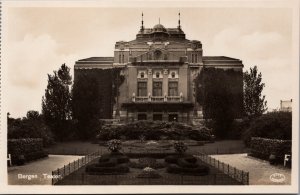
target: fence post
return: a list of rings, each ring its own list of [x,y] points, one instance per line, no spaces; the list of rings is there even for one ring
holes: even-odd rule
[[[216,179],[217,180],[216,176],[217,177],[215,173],[213,176],[214,177],[213,181],[214,183],[212,184],[216,185],[217,183]]]
[[[64,167],[64,178],[66,174],[65,173],[65,164]]]
[[[57,170],[57,175],[59,179],[59,174],[60,176],[59,171],[59,167]]]
[[[82,183],[81,183],[83,186],[84,182],[84,173],[82,173],[82,178],[81,179]]]
[[[249,172],[247,172],[247,185],[249,185]]]
[[[80,159],[76,160],[78,161],[78,168],[79,170],[80,163]]]
[[[244,171],[242,169],[242,182],[244,185]]]
[[[75,171],[76,166],[75,162],[76,163],[74,159],[73,165],[74,169],[73,167],[73,171]]]
[[[69,175],[71,172],[71,164],[70,161],[68,167],[69,165]]]
[[[181,185],[183,185],[183,174],[181,174]]]
[[[218,165],[218,171],[219,169],[219,165],[220,161],[218,160],[217,159]]]
[[[236,179],[236,168],[234,166],[234,179]]]
[[[54,176],[53,178],[54,172],[52,170],[52,177],[51,182],[53,186],[54,184]]]
[[[222,162],[222,170],[224,173],[224,162]]]
[[[229,170],[229,164],[227,164],[227,172],[230,177]]]

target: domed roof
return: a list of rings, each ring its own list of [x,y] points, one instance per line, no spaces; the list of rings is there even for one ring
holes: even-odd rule
[[[166,28],[162,25],[161,24],[157,24],[153,27],[153,31],[156,32],[167,32]]]

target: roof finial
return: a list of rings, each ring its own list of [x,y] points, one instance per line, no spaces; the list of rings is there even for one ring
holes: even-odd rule
[[[178,28],[180,29],[181,28],[180,21],[180,12],[179,10],[178,17],[179,17],[178,24]]]
[[[144,25],[143,16],[143,11],[142,13],[142,17],[141,26],[141,30],[144,30],[144,26],[143,23]]]

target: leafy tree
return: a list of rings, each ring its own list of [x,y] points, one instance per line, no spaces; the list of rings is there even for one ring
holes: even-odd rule
[[[218,138],[225,138],[231,127],[235,117],[240,117],[240,113],[242,112],[242,73],[232,70],[226,70],[211,68],[204,68],[197,77],[195,81],[196,87],[196,98],[198,103],[202,104],[204,119],[212,119],[212,126]]]
[[[249,145],[252,136],[253,137],[260,137],[273,139],[277,139],[290,140],[292,137],[292,113],[290,112],[269,112],[251,120],[248,129],[247,127],[245,131],[243,134],[243,138],[246,144]]]
[[[72,92],[73,96],[72,107],[73,113],[73,117],[76,121],[77,125],[77,135],[82,139],[86,139],[92,137],[95,133],[97,126],[96,124],[101,111],[101,96],[99,96],[100,90],[96,79],[91,76],[83,74],[78,82],[75,81]]]
[[[258,73],[257,65],[252,68],[250,68],[250,72],[246,71],[243,78],[244,80],[244,114],[250,118],[254,118],[259,116],[263,114],[267,109],[267,102],[264,95],[262,97],[262,92],[265,85],[262,81],[262,75],[260,72]]]
[[[67,137],[68,134],[71,116],[71,98],[70,87],[71,81],[70,68],[63,64],[58,71],[54,71],[52,75],[48,74],[48,84],[46,89],[45,94],[42,99],[42,112],[46,123],[52,130],[55,135],[58,139],[62,140]]]
[[[8,120],[8,137],[9,139],[30,138],[42,138],[44,146],[48,146],[54,143],[53,135],[50,129],[47,125],[45,125],[43,118],[38,112],[39,111],[28,111],[27,113],[27,117],[14,119],[14,118],[9,117]]]

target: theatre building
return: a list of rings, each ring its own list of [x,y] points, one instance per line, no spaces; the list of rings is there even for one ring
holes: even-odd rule
[[[79,60],[75,63],[75,80],[80,71],[88,70],[121,68],[120,76],[123,80],[119,87],[119,92],[111,108],[111,118],[119,119],[124,122],[140,120],[152,120],[175,121],[187,123],[202,118],[202,106],[196,102],[194,80],[202,68],[209,68],[232,69],[239,72],[242,79],[242,71],[243,65],[241,60],[222,56],[203,56],[203,50],[201,42],[197,40],[188,40],[180,24],[180,19],[176,28],[167,28],[160,24],[153,26],[153,28],[145,28],[142,21],[141,27],[134,40],[126,42],[122,41],[116,42],[113,57],[95,57]],[[243,87],[242,83],[237,83],[239,89],[242,93]]]

